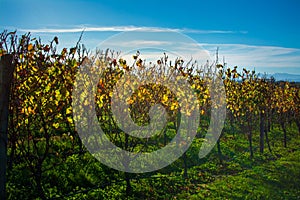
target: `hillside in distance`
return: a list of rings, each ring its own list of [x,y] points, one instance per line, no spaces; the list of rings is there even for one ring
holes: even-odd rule
[[[266,76],[269,78],[273,77],[274,79],[275,77],[275,81],[281,81],[296,82],[300,82],[300,71],[299,74],[293,74],[285,73],[281,73],[267,74]],[[258,75],[261,77],[265,76],[266,75],[260,74]]]
[[[272,75],[270,75],[274,77],[276,81],[283,81],[296,82],[300,82],[300,74],[296,74],[282,73],[275,73]]]

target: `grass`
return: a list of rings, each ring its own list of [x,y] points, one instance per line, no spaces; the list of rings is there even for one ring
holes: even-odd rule
[[[50,164],[60,159],[61,164],[55,166],[44,172],[43,181],[44,188],[47,195],[52,198],[65,199],[300,199],[300,136],[295,127],[289,127],[289,135],[288,148],[284,148],[282,142],[282,133],[277,127],[270,133],[272,153],[266,149],[264,154],[259,154],[258,143],[258,133],[254,133],[254,145],[255,147],[254,158],[250,159],[248,149],[248,142],[243,134],[237,134],[225,133],[221,139],[222,159],[218,156],[216,146],[208,156],[201,160],[197,157],[202,138],[195,138],[190,148],[187,152],[188,162],[188,178],[183,178],[183,169],[184,163],[182,157],[169,166],[158,171],[144,174],[129,174],[132,178],[131,183],[132,187],[132,191],[130,195],[126,195],[126,184],[124,180],[124,173],[113,170],[103,165],[94,158],[87,152],[70,156],[65,159],[58,157],[50,157],[44,165]],[[28,190],[28,185],[32,184],[28,170],[24,170],[25,164],[21,163],[11,171],[8,186],[9,199],[32,199],[34,190]],[[59,149],[70,145],[67,140],[56,140]]]

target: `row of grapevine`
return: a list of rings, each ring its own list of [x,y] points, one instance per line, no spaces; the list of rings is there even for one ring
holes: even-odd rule
[[[24,170],[30,178],[18,183],[24,187],[29,183],[34,189],[31,194],[46,200],[49,195],[45,181],[47,172],[63,163],[74,154],[82,155],[86,151],[75,129],[72,114],[72,94],[76,74],[81,66],[93,66],[89,70],[93,70],[94,66],[103,68],[97,87],[95,98],[97,116],[102,128],[113,143],[126,150],[135,152],[144,151],[150,152],[165,146],[174,136],[180,124],[180,108],[175,95],[167,88],[161,85],[151,84],[140,87],[127,101],[130,108],[131,116],[138,124],[144,125],[149,123],[149,112],[151,105],[160,104],[167,109],[170,122],[162,132],[154,137],[146,140],[131,137],[119,128],[111,113],[111,101],[114,86],[123,75],[127,73],[137,74],[143,70],[150,74],[157,70],[170,70],[186,79],[197,96],[200,107],[199,112],[201,119],[209,118],[212,104],[209,89],[211,79],[204,78],[208,67],[199,66],[195,63],[186,63],[180,59],[175,60],[174,64],[168,62],[166,55],[160,59],[150,68],[139,58],[139,54],[133,56],[134,62],[132,66],[128,66],[125,60],[118,57],[118,53],[109,50],[97,52],[96,56],[87,58],[88,54],[84,46],[79,43],[73,48],[63,48],[60,52],[57,50],[58,40],[57,36],[48,44],[43,44],[39,39],[31,38],[29,33],[18,38],[15,32],[11,33],[4,31],[1,35],[0,56],[7,54],[14,55],[13,64],[15,68],[13,83],[11,87],[7,152],[8,156],[8,174],[13,173],[17,170]],[[281,125],[283,132],[283,145],[287,147],[288,135],[286,128],[287,124],[295,122],[300,131],[300,90],[298,86],[288,82],[275,82],[274,80],[260,77],[253,71],[244,69],[239,73],[237,67],[231,69],[218,63],[217,72],[223,80],[226,92],[227,121],[238,124],[248,138],[250,157],[254,156],[252,139],[257,130],[260,134],[260,152],[264,153],[264,144],[271,151],[268,134],[274,124]],[[124,178],[127,184],[127,191],[131,190],[129,174],[125,173]],[[187,176],[187,154],[183,155],[185,175]],[[199,129],[207,129],[207,124],[200,122]],[[16,183],[12,174],[10,184]],[[83,93],[82,98],[83,103],[85,97]],[[202,137],[199,133],[198,137]]]
[[[224,71],[223,75],[225,87],[227,92],[227,105],[229,118],[232,120],[237,120],[240,125],[242,130],[244,130],[248,137],[251,156],[253,158],[252,139],[252,135],[253,131],[258,129],[260,133],[260,152],[264,153],[264,145],[266,141],[271,152],[268,136],[272,124],[278,124],[282,127],[284,134],[283,139],[283,143],[286,148],[287,142],[286,124],[289,123],[295,122],[299,129],[299,86],[296,85],[289,82],[275,82],[274,78],[259,77],[254,71],[250,72],[249,70],[243,69],[242,73],[238,73],[236,66],[234,69],[227,68],[226,72],[220,64],[221,71]]]

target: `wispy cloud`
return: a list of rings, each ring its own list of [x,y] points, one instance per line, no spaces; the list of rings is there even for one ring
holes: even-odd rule
[[[171,43],[173,42],[168,41],[150,40],[133,40],[129,41],[123,41],[109,42],[109,44],[113,46],[126,47],[141,47],[145,46],[150,47],[156,47],[160,46],[162,47],[173,44]]]
[[[219,54],[225,57],[226,62],[231,65],[235,65],[247,67],[268,67],[272,68],[277,67],[298,67],[300,72],[300,49],[294,48],[289,48],[274,46],[262,46],[239,44],[200,44],[205,48],[212,52],[216,51],[217,47],[219,47]]]
[[[247,32],[248,31],[243,31],[221,30],[200,30],[196,29],[176,28],[168,28],[158,27],[136,26],[108,26],[94,27],[90,27],[80,26],[82,27],[68,28],[52,28],[30,29],[19,29],[19,30],[24,32],[39,33],[73,33],[85,31],[86,32],[116,32],[131,31],[135,31],[156,32],[163,32],[170,31],[186,33],[210,34],[236,34],[234,33],[246,34]]]
[[[156,48],[167,52],[169,50],[177,55],[184,55],[186,60],[192,58],[196,59],[201,58],[206,58],[209,53],[211,60],[215,59],[216,48],[219,48],[219,61],[222,62],[224,57],[228,66],[234,66],[245,67],[251,69],[255,68],[257,71],[270,73],[275,72],[287,72],[300,74],[300,49],[296,48],[290,48],[275,46],[266,46],[242,44],[218,44],[190,42],[189,40],[183,41],[176,38],[170,38],[168,34],[165,38],[159,37],[150,37],[147,39],[138,36],[120,40],[111,39],[110,42],[106,43],[105,42],[107,38],[95,38],[99,35],[86,37],[84,42],[91,48],[100,43],[104,42],[107,46],[106,48],[128,52],[138,47],[142,54],[143,58],[149,60],[162,56],[162,53],[150,51],[147,55],[143,52],[143,48]],[[38,29],[19,29],[19,31],[30,32],[38,34],[67,33],[62,35],[68,35],[74,33],[78,33],[83,31],[88,32],[111,32],[113,33],[131,31],[136,31],[156,33],[168,32],[168,31],[184,33],[213,34],[246,34],[247,32],[240,31],[220,30],[205,30],[183,29],[170,28],[135,26],[109,26],[103,27],[81,26],[83,27],[68,28]],[[74,36],[71,36],[77,39],[78,35]],[[66,36],[69,40],[72,37]]]
[[[239,66],[239,68],[256,69],[256,71],[263,73],[287,72],[288,73],[300,74],[300,49],[294,48],[289,48],[274,46],[264,46],[240,44],[215,44],[203,43],[201,44],[185,42],[164,43],[160,41],[152,41],[148,42],[140,41],[133,41],[131,43],[140,47],[141,56],[147,60],[161,57],[164,51],[148,52],[145,56],[144,52],[147,51],[147,45],[152,44],[150,45],[157,46],[157,49],[163,50],[167,52],[167,54],[174,53],[169,58],[173,58],[177,56],[184,58],[184,60],[188,60],[192,58],[201,61],[198,63],[204,63],[208,60],[212,61],[216,60],[216,51],[219,47],[219,62],[223,63],[223,58],[229,67]],[[132,47],[130,42],[125,41],[119,41],[118,46],[113,47],[116,48],[127,45],[128,48]],[[169,52],[166,50],[173,50]]]

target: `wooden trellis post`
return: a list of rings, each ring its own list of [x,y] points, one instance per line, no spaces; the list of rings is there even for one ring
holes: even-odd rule
[[[5,199],[6,195],[6,175],[7,153],[7,144],[8,138],[7,134],[8,128],[8,118],[9,102],[10,88],[13,77],[14,67],[13,62],[12,64],[13,59],[13,55],[9,54],[0,57],[0,199]]]

